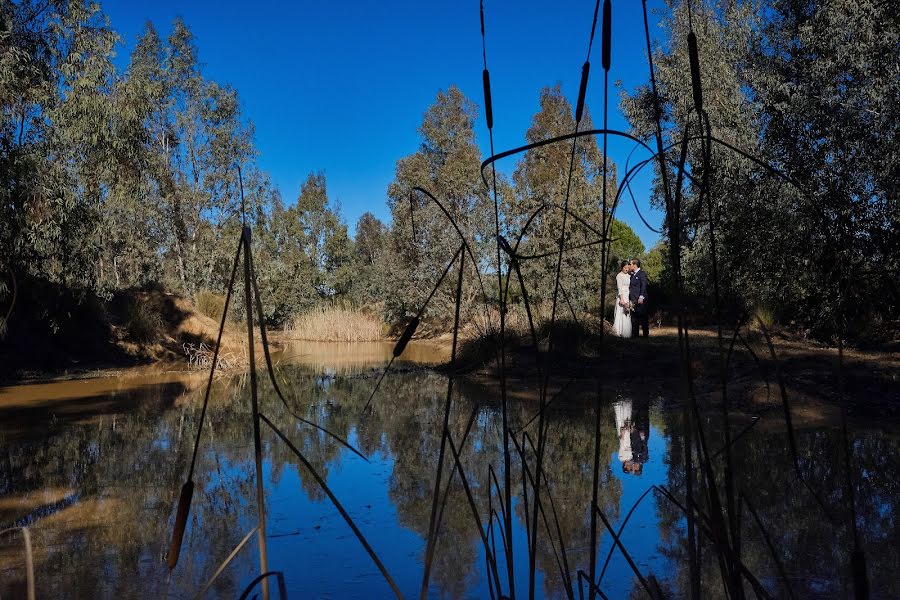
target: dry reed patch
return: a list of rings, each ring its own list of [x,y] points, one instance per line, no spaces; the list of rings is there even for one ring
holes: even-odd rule
[[[375,341],[384,339],[384,326],[381,320],[377,317],[357,309],[348,309],[333,307],[315,309],[293,318],[286,327],[286,338],[316,341],[338,341],[342,342]]]

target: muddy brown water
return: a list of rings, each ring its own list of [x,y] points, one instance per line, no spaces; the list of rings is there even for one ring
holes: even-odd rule
[[[0,465],[0,529],[27,526],[32,538],[37,596],[50,598],[192,598],[256,522],[255,485],[247,376],[233,375],[216,378],[194,479],[197,487],[180,562],[171,574],[164,562],[179,489],[186,476],[206,378],[205,373],[137,368],[85,378],[0,388]],[[365,461],[319,432],[296,422],[263,381],[260,391],[261,410],[284,431],[328,483],[392,575],[405,596],[419,596],[447,381],[445,377],[422,366],[446,360],[446,348],[413,343],[384,381],[369,413],[362,410],[393,347],[389,344],[295,343],[276,354],[278,378],[294,410],[344,437],[367,457]],[[850,596],[848,508],[841,431],[834,423],[800,424],[797,439],[803,474],[836,518],[832,525],[795,474],[780,417],[772,410],[735,447],[736,486],[750,499],[775,547],[796,597],[836,598]],[[269,431],[263,433],[269,569],[283,571],[290,598],[391,598],[390,590],[345,523],[298,459]],[[616,528],[650,485],[663,485],[682,495],[684,477],[680,412],[663,393],[622,388],[608,382],[609,398],[602,406],[600,506]],[[892,424],[854,422],[850,430],[856,521],[874,597],[895,597],[900,589],[897,510],[900,499],[900,453]],[[548,414],[547,474],[572,577],[587,566],[595,401],[586,394],[576,394],[555,404]],[[643,574],[652,573],[671,597],[684,597],[687,563],[683,514],[652,491],[634,510],[621,540]],[[489,598],[484,550],[458,477],[449,494],[430,580],[430,597]],[[459,441],[471,417],[473,425],[462,446],[462,460],[478,504],[486,509],[488,465],[502,469],[500,406],[492,390],[457,380],[449,428]],[[786,592],[756,522],[742,512],[742,559],[774,596]],[[25,597],[26,579],[21,535],[16,530],[0,535],[0,598]],[[236,598],[255,577],[259,569],[255,537],[219,577],[206,598]],[[537,597],[565,597],[563,576],[545,529],[541,531],[536,564]],[[528,591],[525,505],[513,503],[514,568],[517,593]],[[620,552],[613,553],[600,587],[611,599],[637,592],[636,580]],[[723,596],[714,553],[706,545],[702,560],[704,597]],[[534,403],[515,402],[509,411],[514,430],[534,415]],[[722,426],[711,416],[707,431],[711,445],[721,441]],[[600,565],[612,546],[609,534],[600,535]],[[514,489],[521,490],[521,465],[514,459]],[[732,423],[737,430],[751,421],[745,414]]]

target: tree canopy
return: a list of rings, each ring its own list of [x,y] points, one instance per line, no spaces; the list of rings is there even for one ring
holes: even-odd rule
[[[3,4],[0,55],[0,270],[0,303],[10,298],[10,283],[28,277],[103,297],[117,290],[155,285],[186,295],[222,290],[227,282],[235,240],[244,221],[253,226],[256,257],[268,318],[275,325],[320,303],[351,304],[378,311],[392,323],[413,316],[464,239],[470,279],[465,286],[464,311],[496,302],[496,267],[493,192],[481,179],[482,154],[474,131],[480,108],[453,85],[439,91],[420,122],[420,147],[397,161],[394,179],[386,190],[389,224],[366,212],[353,227],[342,218],[339,200],[329,195],[325,172],[310,172],[293,203],[285,203],[258,162],[253,129],[235,89],[207,77],[190,27],[178,18],[165,37],[148,23],[121,70],[112,60],[118,37],[97,3],[25,0]],[[895,322],[900,303],[896,280],[900,242],[898,179],[900,20],[887,2],[765,0],[761,11],[758,3],[705,1],[692,6],[672,0],[662,20],[665,41],[653,51],[667,144],[705,128],[693,108],[687,42],[691,22],[698,41],[700,72],[713,143],[707,162],[701,142],[687,145],[684,217],[678,247],[687,293],[703,298],[712,278],[713,240],[723,298],[734,308],[770,307],[780,320],[828,338],[843,327],[849,307],[875,329]],[[545,145],[520,154],[510,175],[497,180],[500,234],[513,243],[521,232],[520,263],[530,298],[539,304],[552,298],[565,203],[569,202],[560,283],[566,298],[577,311],[599,311],[600,273],[601,196],[618,192],[617,166],[607,157],[607,178],[603,180],[603,156],[595,137],[578,138],[570,175],[571,142]],[[544,87],[525,139],[530,143],[573,132],[575,124],[572,107],[559,85]],[[644,257],[660,277],[670,272],[660,245],[648,252],[627,223],[612,220],[609,261]],[[649,137],[655,127],[650,85],[622,94],[621,108],[638,136]],[[449,277],[433,299],[426,317],[445,324],[451,317],[455,293]],[[653,201],[662,206],[658,167]],[[588,110],[581,127],[592,127]],[[695,182],[707,181],[705,196]]]

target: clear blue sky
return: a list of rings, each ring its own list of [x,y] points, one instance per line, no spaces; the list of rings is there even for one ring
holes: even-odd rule
[[[400,1],[310,2],[179,0],[104,0],[101,5],[122,38],[117,61],[123,67],[148,19],[166,36],[173,20],[180,15],[194,32],[205,76],[237,88],[245,116],[254,122],[260,167],[268,172],[287,203],[294,201],[307,172],[325,170],[330,197],[339,200],[352,234],[356,219],[368,209],[387,222],[386,189],[393,177],[396,160],[415,151],[420,143],[416,127],[438,91],[454,84],[479,105],[483,104],[481,80],[482,60],[477,0],[455,0],[447,2]],[[564,93],[575,103],[593,15],[594,0],[558,0],[554,2],[485,2],[488,61],[492,79],[495,143],[497,152],[523,144],[542,87],[560,82]],[[647,80],[647,71],[640,0],[614,0],[611,82],[618,80],[629,90]],[[587,101],[598,128],[601,122],[602,76],[598,22]],[[659,236],[643,226],[629,200],[616,215],[632,226],[649,248]],[[644,177],[634,189],[645,218],[658,228],[662,214],[649,208],[647,200],[649,177]],[[610,127],[628,129],[617,108],[617,90],[611,89]],[[631,145],[611,144],[610,157],[622,168]],[[481,116],[476,131],[483,155],[489,155],[486,124]],[[651,34],[657,35],[656,17],[651,14]],[[662,6],[660,0],[650,0],[650,8]],[[504,171],[514,166],[508,159]]]

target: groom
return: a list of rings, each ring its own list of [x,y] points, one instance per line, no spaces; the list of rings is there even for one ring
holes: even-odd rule
[[[641,268],[641,261],[638,259],[631,259],[631,278],[629,288],[629,299],[634,305],[634,309],[631,313],[633,337],[638,337],[639,333],[639,327],[643,332],[643,337],[646,339],[649,335],[649,317],[647,309],[648,289],[648,279],[647,275]]]

